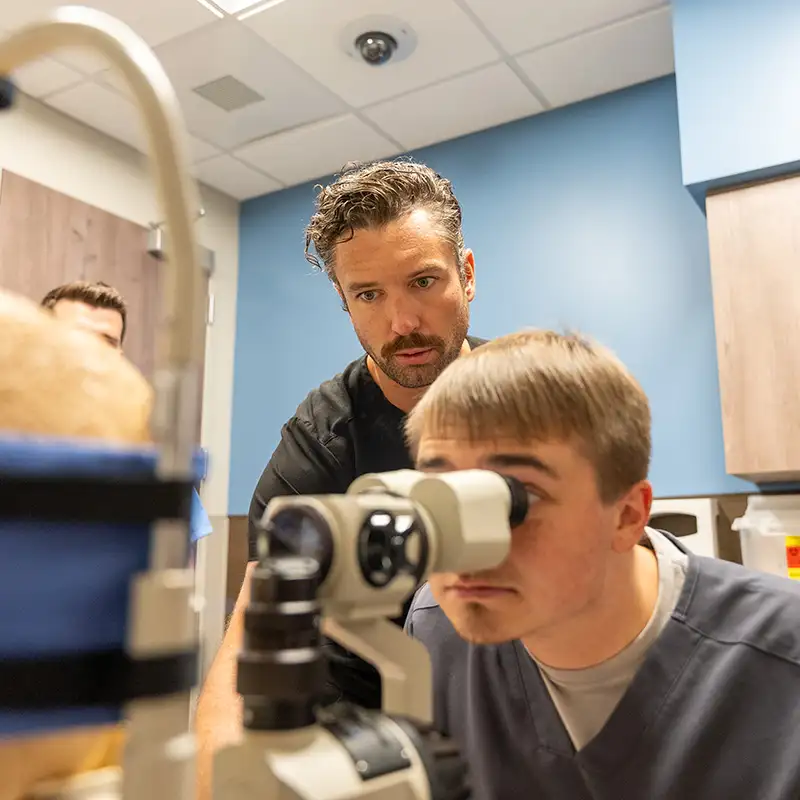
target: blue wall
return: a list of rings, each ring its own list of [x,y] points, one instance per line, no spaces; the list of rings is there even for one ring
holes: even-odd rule
[[[651,476],[658,496],[684,496],[749,491],[752,485],[725,474],[705,219],[681,183],[675,81],[668,78],[422,150],[413,154],[451,179],[464,209],[465,238],[476,254],[478,294],[473,306],[473,333],[490,338],[530,325],[579,329],[610,345],[637,375],[651,399],[654,418],[654,458]],[[312,184],[245,202],[242,209],[232,448],[230,513],[245,513],[256,481],[279,438],[279,430],[307,392],[359,355],[360,348],[325,276],[313,273],[303,258],[303,228],[314,206]]]
[[[708,188],[793,171],[800,167],[800,1],[789,0],[673,0],[672,6],[684,183],[700,196]]]

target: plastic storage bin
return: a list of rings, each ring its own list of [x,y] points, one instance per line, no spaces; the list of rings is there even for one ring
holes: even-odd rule
[[[800,495],[755,495],[749,497],[745,514],[733,522],[733,529],[739,532],[743,564],[748,568],[800,581]]]

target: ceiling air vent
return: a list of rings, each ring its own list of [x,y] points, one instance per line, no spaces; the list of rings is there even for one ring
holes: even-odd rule
[[[216,106],[227,112],[235,111],[264,100],[264,97],[234,77],[228,75],[194,88],[195,92]]]

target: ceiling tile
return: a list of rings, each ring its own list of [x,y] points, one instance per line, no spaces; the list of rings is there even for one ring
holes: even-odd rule
[[[40,63],[53,61],[77,71],[83,76],[91,74],[108,66],[107,62],[93,51],[79,48],[60,48],[47,57],[29,62],[20,69],[25,70],[29,69]],[[13,6],[9,4],[3,8],[2,30],[0,30],[0,37],[4,38],[15,32],[19,28],[29,23],[45,18],[59,4],[43,0],[29,0],[31,1]]]
[[[69,48],[62,48],[53,51],[52,55],[30,61],[15,71],[15,73],[32,72],[42,63],[50,64],[55,63],[78,73],[80,78],[107,67],[107,62],[89,50]],[[26,19],[23,13],[29,6],[15,8],[10,20],[6,8],[3,9],[3,27],[0,31],[0,39],[5,39],[18,28],[37,18],[43,18],[52,7],[53,3],[47,3],[47,8],[37,14],[30,14],[31,19]],[[42,5],[35,2],[34,5]],[[20,21],[16,22],[18,16]]]
[[[190,159],[194,162],[203,161],[219,154],[220,151],[215,147],[202,140],[190,135],[188,137],[189,153]]]
[[[542,106],[531,94],[514,72],[505,63],[483,68],[475,72],[428,87],[364,110],[364,114],[407,149],[413,149],[492,127],[543,111]]]
[[[102,56],[91,49],[71,48],[66,48],[54,51],[53,58],[64,65],[79,72],[85,76],[92,76],[97,74],[101,71],[108,68],[108,61]]]
[[[128,100],[109,88],[88,81],[72,88],[53,94],[46,99],[47,104],[89,126],[98,130],[143,152],[146,147],[146,139],[143,126],[136,109]]]
[[[190,131],[226,151],[273,133],[342,113],[346,109],[341,100],[271,47],[252,31],[234,20],[226,20],[164,45],[155,50],[176,90]],[[220,96],[226,91],[232,101],[254,95],[255,102],[229,112],[206,98]],[[124,89],[116,73],[107,71],[102,78]],[[239,92],[231,91],[239,82]],[[202,87],[205,97],[196,90]]]
[[[112,16],[128,25],[151,45],[157,45],[210,23],[219,18],[196,0],[135,0],[92,0],[91,6]],[[58,5],[51,0],[25,0],[24,9],[18,8],[9,16],[28,21],[48,12]]]
[[[351,0],[347,2],[327,0],[287,0],[246,19],[245,23],[272,45],[354,107],[364,107],[499,60],[498,53],[474,23],[453,0]],[[390,33],[400,42],[396,57],[382,67],[370,66],[357,55],[349,51],[358,34],[372,30]],[[416,46],[407,58],[398,58],[408,42],[416,40]]]
[[[397,148],[362,121],[351,115],[346,115],[275,135],[238,149],[235,154],[238,158],[268,173],[288,185],[294,185],[336,172],[350,160],[370,161],[397,154]]]
[[[509,54],[516,54],[564,39],[637,13],[666,5],[665,0],[550,0],[460,0],[474,11],[476,15]]]
[[[144,128],[138,110],[127,98],[110,88],[88,81],[71,88],[54,93],[46,98],[46,103],[81,122],[133,147],[143,153],[147,152],[147,141]],[[190,135],[188,139],[189,159],[193,162],[216,155],[220,152],[211,145]]]
[[[221,155],[196,165],[193,170],[197,179],[239,200],[243,200],[282,189],[282,184],[242,163],[229,155]]]
[[[519,57],[518,64],[554,106],[561,106],[617,90],[669,74],[674,71],[673,43],[670,13],[669,9],[664,9]]]
[[[49,58],[45,58],[29,62],[14,72],[14,81],[21,90],[32,97],[39,98],[81,82],[85,77],[76,71],[64,65]]]
[[[152,46],[158,45],[175,37],[180,36],[216,20],[217,16],[195,0],[93,0],[90,5],[96,9],[107,13],[128,25]],[[60,4],[54,0],[27,0],[19,3],[3,3],[3,28],[13,30],[22,25],[42,18]],[[90,52],[66,50],[59,53],[57,60],[91,74],[109,65]]]

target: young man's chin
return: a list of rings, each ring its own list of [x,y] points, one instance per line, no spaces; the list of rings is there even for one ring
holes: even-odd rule
[[[502,631],[497,628],[486,625],[475,625],[469,624],[461,626],[458,625],[454,626],[459,637],[470,644],[477,645],[498,645],[512,640],[517,637],[509,635],[503,635]]]
[[[473,644],[498,644],[517,638],[506,614],[478,603],[456,604],[449,603],[441,605],[443,610],[458,634],[464,640]]]

